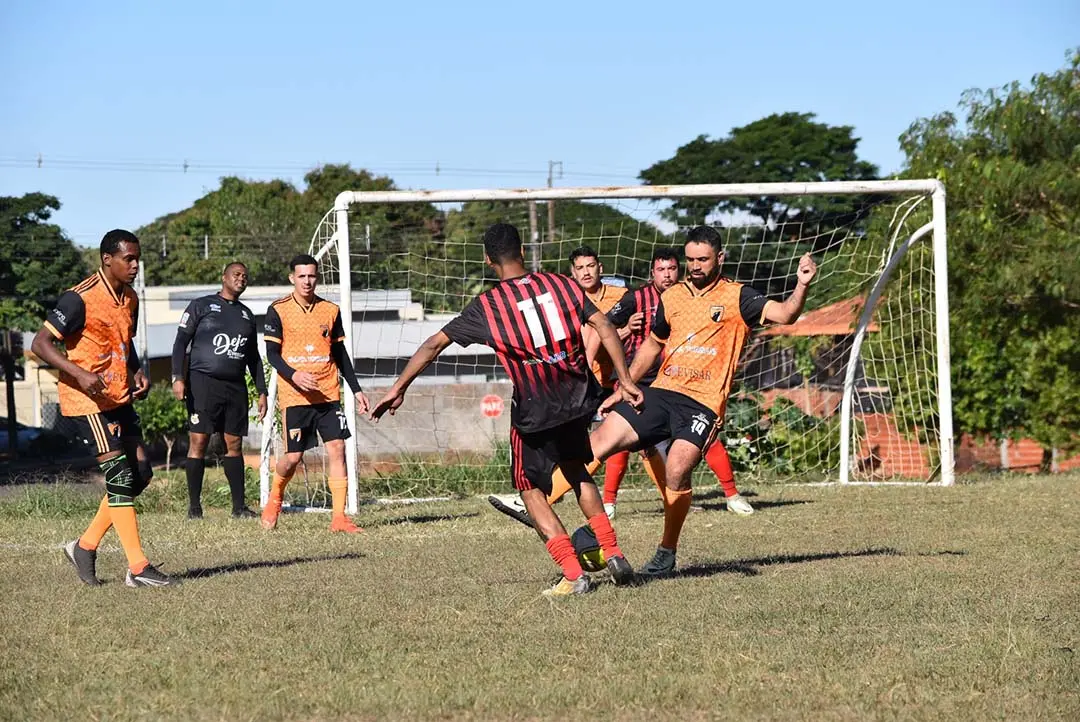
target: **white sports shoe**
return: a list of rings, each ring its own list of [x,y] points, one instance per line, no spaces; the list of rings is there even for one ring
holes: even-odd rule
[[[616,503],[604,503],[603,505],[605,513],[610,520],[614,519],[616,515]]]
[[[497,510],[521,523],[533,529],[534,525],[528,514],[524,503],[518,494],[507,494],[505,495],[489,495],[487,498],[488,502]]]
[[[739,494],[734,495],[726,498],[726,505],[728,510],[739,515],[753,515],[754,509],[750,503]]]

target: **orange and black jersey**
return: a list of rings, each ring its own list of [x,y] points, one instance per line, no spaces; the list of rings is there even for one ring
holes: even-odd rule
[[[582,337],[582,326],[597,310],[577,283],[564,275],[549,273],[530,273],[517,278],[503,280],[471,302],[460,315],[441,329],[450,340],[464,347],[477,343],[491,347],[513,382],[511,425],[523,433],[543,431],[594,413],[599,403],[601,390],[587,364]]]
[[[278,397],[280,408],[336,402],[340,400],[339,370],[354,393],[360,390],[354,374],[351,360],[343,343],[345,336],[338,305],[316,296],[310,305],[304,305],[291,294],[272,303],[265,317],[264,334],[267,350],[267,358],[282,378]],[[298,371],[309,372],[317,378],[318,388],[313,391],[303,391],[292,383],[292,375]]]
[[[660,291],[650,282],[621,297],[620,301],[606,314],[609,320],[617,329],[626,326],[632,315],[639,312],[643,313],[643,322],[639,330],[631,332],[623,341],[627,364],[631,363],[634,356],[651,331],[660,301]],[[639,381],[647,385],[654,380],[661,361],[660,357]]]
[[[132,402],[131,367],[135,357],[131,344],[136,332],[138,298],[130,286],[124,285],[118,295],[100,270],[61,295],[55,308],[49,312],[44,325],[56,339],[64,341],[68,359],[81,368],[100,376],[105,384],[104,390],[95,396],[86,395],[71,376],[61,371],[58,392],[62,415],[83,416],[116,408]]]
[[[665,346],[664,358],[653,387],[679,392],[698,401],[719,415],[724,409],[740,353],[751,329],[761,324],[767,299],[753,288],[719,277],[714,283],[703,289],[698,289],[688,280],[675,285],[661,295],[652,328],[652,336]]]
[[[628,294],[624,287],[601,284],[599,290],[592,294],[586,293],[587,297],[601,313],[607,314]],[[602,386],[609,388],[614,385],[614,365],[606,349],[601,345],[597,350],[591,365],[591,369]]]

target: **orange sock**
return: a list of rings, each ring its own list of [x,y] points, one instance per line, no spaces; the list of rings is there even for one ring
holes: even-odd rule
[[[566,479],[560,468],[557,465],[552,476],[552,490],[548,497],[548,503],[553,505],[572,489],[571,485]],[[586,467],[587,473],[592,477],[602,464],[600,460],[592,460]]]
[[[588,523],[594,532],[606,559],[610,559],[616,556],[624,556],[618,545],[615,532],[605,512],[594,516],[588,519]]]
[[[656,486],[662,498],[665,496],[666,484],[666,469],[664,456],[653,449],[649,449],[644,452],[643,458],[645,469],[647,474]]]
[[[605,463],[605,469],[603,495],[603,503],[616,503],[618,490],[625,475],[628,467],[630,455],[629,451],[618,452],[607,459]]]
[[[109,508],[112,521],[120,540],[128,561],[129,568],[133,574],[141,573],[147,565],[148,561],[142,549],[139,534],[136,513],[133,506],[115,506]]]
[[[86,530],[79,540],[79,546],[88,551],[96,550],[104,536],[112,526],[112,518],[108,504],[108,498],[107,495],[103,497],[95,516]]]
[[[273,476],[272,484],[269,498],[267,504],[267,508],[275,504],[279,510],[283,500],[284,492],[287,485],[291,479],[293,475],[286,476],[282,476],[275,472]]]
[[[705,461],[717,477],[726,498],[739,494],[736,486],[730,460],[722,441],[717,440],[710,446],[705,455]]]
[[[345,517],[345,510],[347,499],[348,482],[346,478],[330,478],[328,481],[328,486],[331,492],[332,500],[332,517]]]
[[[581,577],[583,572],[568,534],[564,533],[547,541],[546,546],[552,558],[560,567],[566,580],[574,581]]]
[[[664,499],[664,528],[661,546],[672,550],[676,550],[683,525],[690,508],[692,499],[692,489],[677,491],[665,488]]]

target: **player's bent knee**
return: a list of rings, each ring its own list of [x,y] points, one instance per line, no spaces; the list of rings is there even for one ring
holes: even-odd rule
[[[125,456],[121,454],[99,464],[105,476],[105,485],[109,507],[131,506],[137,493],[135,490],[136,484],[132,470]]]
[[[137,498],[148,486],[153,477],[153,470],[151,464],[146,459],[139,459],[134,473],[133,496]]]
[[[628,421],[617,413],[611,413],[590,436],[590,442],[595,458],[602,460],[619,451],[630,448],[637,442],[638,438],[636,433]]]

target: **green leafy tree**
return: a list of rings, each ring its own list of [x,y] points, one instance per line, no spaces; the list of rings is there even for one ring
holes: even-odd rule
[[[139,415],[143,432],[148,442],[153,443],[160,440],[166,445],[166,472],[171,468],[171,455],[174,444],[186,431],[187,415],[184,402],[176,399],[169,384],[164,381],[152,386],[145,399],[136,402],[136,409]]]
[[[997,437],[1033,438],[1045,448],[1044,463],[1048,466],[1052,448],[1076,449],[1080,441],[1080,213],[1080,51],[1072,51],[1065,67],[1054,73],[1036,75],[1028,88],[1016,82],[997,90],[969,91],[962,99],[963,122],[950,112],[915,122],[901,137],[909,177],[937,177],[945,183],[949,196],[947,210],[952,376],[956,427],[961,431]]]

